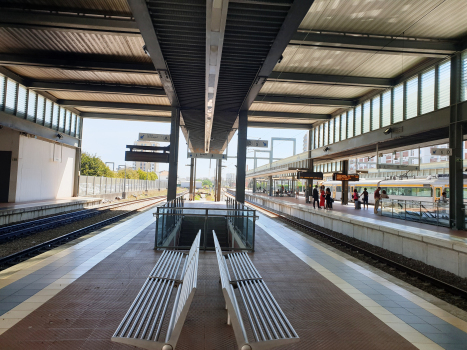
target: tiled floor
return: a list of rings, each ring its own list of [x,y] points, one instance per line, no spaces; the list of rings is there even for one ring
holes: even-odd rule
[[[302,340],[286,349],[436,349],[464,349],[467,342],[467,323],[361,266],[350,261],[275,220],[260,214],[256,234],[256,252],[250,256]],[[151,212],[146,212],[76,245],[35,261],[22,270],[3,271],[0,276],[0,309],[9,311],[0,317],[0,327],[5,330],[0,339],[0,349],[100,349],[127,348],[121,344],[111,342],[110,338],[162,252],[152,250],[154,235],[154,219]],[[200,257],[198,288],[176,349],[236,349],[232,328],[226,325],[226,316],[215,256],[213,252],[201,252]]]

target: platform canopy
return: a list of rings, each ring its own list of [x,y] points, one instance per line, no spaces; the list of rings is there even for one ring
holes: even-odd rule
[[[467,5],[465,1],[413,0],[370,1],[308,0],[115,0],[88,1],[81,0],[9,0],[0,3],[0,73],[38,91],[55,102],[69,107],[83,117],[169,122],[172,109],[180,108],[182,130],[192,152],[222,153],[238,126],[238,116],[241,111],[248,113],[248,126],[309,129],[313,125],[354,106],[379,91],[395,86],[409,77],[465,48]]]

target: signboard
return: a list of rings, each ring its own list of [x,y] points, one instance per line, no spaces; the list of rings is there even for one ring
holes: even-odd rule
[[[452,149],[450,148],[430,148],[430,151],[431,155],[442,156],[451,156],[452,154]]]
[[[297,179],[308,179],[319,180],[323,180],[323,173],[321,172],[298,172],[297,175]]]
[[[248,140],[247,138],[247,147],[253,147],[268,148],[268,141],[266,140]]]
[[[348,175],[341,173],[333,173],[333,181],[359,181],[359,174],[346,174]]]
[[[126,151],[125,154],[125,161],[147,162],[156,163],[168,163],[169,161],[169,153],[165,153],[143,152],[136,152]]]
[[[170,142],[170,135],[162,134],[155,134],[143,133],[139,133],[139,141],[151,141],[166,142]]]
[[[420,167],[418,166],[405,165],[393,164],[377,164],[377,169],[394,170],[420,170]]]
[[[221,159],[225,160],[227,159],[227,155],[225,154],[213,154],[207,153],[209,154],[203,153],[188,153],[187,156],[188,159],[194,158],[205,159]]]

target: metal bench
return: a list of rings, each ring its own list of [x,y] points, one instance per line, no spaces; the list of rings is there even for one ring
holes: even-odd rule
[[[216,253],[220,272],[222,289],[228,314],[227,324],[232,325],[239,350],[259,350],[268,349],[300,341],[298,336],[253,264],[247,254],[243,252],[228,254],[224,257],[214,230],[213,232]],[[246,329],[243,321],[242,312],[237,301],[235,289],[237,289],[242,300],[245,313],[250,325],[249,331]],[[227,261],[229,261],[234,278],[232,280]],[[253,334],[254,342],[248,338],[248,333]]]
[[[201,229],[195,238],[188,255],[184,253],[175,251],[164,251],[159,260],[153,269],[136,298],[111,339],[113,341],[147,349],[164,350],[170,350],[175,348],[184,323],[196,289]],[[169,321],[167,315],[167,310],[171,299],[174,301]],[[175,299],[171,296],[176,289]]]

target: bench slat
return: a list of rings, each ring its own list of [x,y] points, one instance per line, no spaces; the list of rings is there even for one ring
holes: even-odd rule
[[[256,350],[268,349],[287,344],[289,344],[299,341],[299,337],[283,312],[256,268],[246,252],[231,253],[223,256],[214,231],[213,232],[214,239],[216,247],[216,251],[221,277],[222,286],[227,305],[236,305],[236,307],[228,307],[228,312],[232,319],[232,323],[239,348],[243,350],[249,349]],[[244,308],[250,324],[251,330],[256,341],[252,343],[249,342],[246,333],[241,314],[232,284],[236,285],[243,303]],[[226,261],[229,261],[233,274],[234,279],[230,278],[229,268]],[[237,328],[241,328],[244,340],[239,336]],[[234,325],[238,322],[239,326]]]
[[[140,291],[113,336],[111,341],[137,346],[142,348],[159,350],[164,349],[174,349],[177,342],[196,289],[196,285],[199,253],[200,232],[198,232],[188,255],[175,251],[164,251],[157,263],[149,275]],[[159,340],[165,321],[170,301],[175,287],[177,291],[166,334],[165,342]],[[176,279],[183,261],[183,266],[181,270],[180,280]]]

